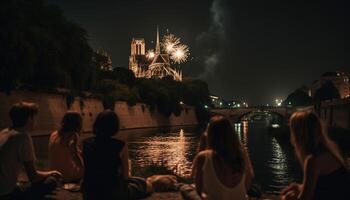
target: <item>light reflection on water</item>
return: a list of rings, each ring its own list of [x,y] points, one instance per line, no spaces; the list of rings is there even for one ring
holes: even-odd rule
[[[256,122],[250,123],[247,121],[242,121],[242,123],[236,123],[234,126],[239,138],[248,151],[255,173],[255,177],[258,183],[268,192],[277,193],[287,185],[292,182],[300,180],[301,175],[299,166],[295,158],[293,150],[288,141],[280,141],[268,133],[265,122]]]
[[[134,169],[140,167],[150,167],[156,165],[166,166],[168,168],[172,170],[177,174],[183,177],[189,177],[191,170],[192,161],[194,156],[195,150],[199,140],[197,136],[190,133],[185,133],[182,128],[180,131],[176,132],[169,133],[165,135],[157,135],[145,138],[141,137],[135,140],[128,142],[129,146],[129,153],[132,160],[132,164]]]
[[[142,130],[122,131],[117,137],[128,142],[129,152],[133,172],[140,171],[151,168],[156,164],[164,166],[175,171],[179,175],[186,178],[190,175],[192,163],[195,155],[199,140],[199,133],[192,129],[185,130],[161,131],[157,130],[151,131]],[[299,166],[295,159],[294,153],[289,143],[282,143],[277,139],[268,134],[265,124],[243,122],[242,124],[235,124],[235,129],[236,133],[248,152],[254,169],[256,180],[266,191],[273,192],[279,192],[281,188],[289,183],[300,179],[300,173]],[[42,167],[47,166],[47,151],[48,137],[36,137],[34,140],[35,148],[37,151],[37,156],[42,162]],[[83,135],[83,139],[92,135]]]
[[[267,131],[265,123],[251,123],[245,121],[234,125],[236,133],[248,152],[253,165],[254,170],[257,182],[262,185],[263,189],[269,192],[279,192],[285,186],[294,181],[300,180],[300,171],[299,166],[295,159],[293,150],[288,142],[282,143],[277,139],[271,136]],[[128,140],[130,157],[132,161],[133,169],[144,168],[151,167],[155,165],[161,165],[175,171],[180,176],[186,177],[190,176],[192,163],[199,140],[199,134],[191,133],[187,131],[180,130],[166,133],[156,133],[152,135],[139,136]]]

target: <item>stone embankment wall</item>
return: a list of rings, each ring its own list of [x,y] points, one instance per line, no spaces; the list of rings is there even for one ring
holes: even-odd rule
[[[0,92],[0,128],[4,128],[10,126],[10,120],[8,116],[8,112],[10,108],[14,103],[22,101],[36,102],[39,106],[40,111],[36,119],[37,119],[36,131],[31,134],[34,135],[47,135],[52,131],[57,129],[64,114],[68,109],[65,96],[59,94],[41,93],[26,91],[13,91],[10,96]],[[149,108],[144,104],[139,103],[134,106],[128,106],[126,102],[115,102],[115,111],[119,116],[121,124],[121,129],[152,128],[171,126],[190,126],[198,124],[194,109],[192,107],[184,106],[183,110],[179,116],[170,115],[170,117],[166,117],[158,112],[157,111],[151,112]],[[83,132],[91,132],[93,123],[97,115],[104,109],[101,101],[97,99],[89,98],[80,99],[76,97],[70,109],[81,113],[83,118]]]

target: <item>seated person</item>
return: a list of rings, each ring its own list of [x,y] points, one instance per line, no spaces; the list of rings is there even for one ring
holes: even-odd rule
[[[0,132],[0,199],[40,199],[45,195],[50,193],[56,188],[58,179],[62,176],[58,171],[37,171],[34,164],[36,158],[34,152],[32,139],[28,132],[33,131],[35,123],[35,117],[38,112],[38,108],[36,104],[23,102],[14,105],[10,110],[9,114],[12,122],[12,126]],[[24,187],[20,187],[15,184],[23,166],[31,184],[27,185]]]
[[[56,169],[62,173],[62,182],[79,182],[82,178],[84,169],[81,150],[79,144],[80,133],[82,128],[82,117],[78,112],[68,111],[64,116],[62,120],[60,129],[52,133],[49,140],[49,165],[51,169]]]
[[[88,200],[103,199],[138,199],[146,197],[150,190],[145,180],[140,178],[130,177],[128,151],[127,144],[120,140],[111,138],[119,132],[119,120],[116,114],[113,111],[107,110],[100,113],[95,120],[93,127],[93,131],[94,137],[86,139],[83,143],[83,157],[85,169],[82,187],[84,199]]]
[[[304,177],[302,184],[293,183],[283,190],[281,199],[286,200],[331,200],[329,199],[343,200],[350,199],[350,182],[348,172],[345,161],[340,152],[336,144],[330,140],[325,132],[323,131],[321,123],[318,117],[315,113],[308,111],[301,111],[294,113],[290,119],[290,124],[291,142],[295,149],[295,153],[303,168]]]
[[[201,199],[216,200],[229,200],[233,199],[238,200],[246,200],[247,198],[246,192],[249,187],[254,174],[252,168],[248,155],[246,151],[242,145],[229,120],[221,116],[213,116],[210,120],[205,134],[200,143],[200,151],[195,158],[193,166],[193,174],[197,192]]]

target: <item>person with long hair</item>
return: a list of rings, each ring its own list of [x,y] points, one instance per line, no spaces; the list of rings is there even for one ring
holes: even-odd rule
[[[281,199],[286,200],[328,200],[332,199],[343,200],[350,198],[350,184],[347,167],[346,163],[336,144],[329,139],[325,131],[323,130],[321,121],[315,113],[310,111],[298,111],[291,116],[290,121],[290,139],[295,151],[297,157],[303,169],[303,181],[301,184],[293,183],[284,189],[281,194]]]
[[[109,110],[105,110],[98,115],[93,126],[93,134],[96,135],[83,141],[83,156],[85,167],[84,179],[82,185],[84,200],[114,199],[129,200],[144,198],[151,192],[151,185],[148,185],[144,179],[136,177],[131,177],[131,174],[129,170],[129,160],[127,143],[119,139],[113,138],[119,131],[119,119],[115,112]]]
[[[224,200],[228,199],[243,200],[247,199],[246,191],[249,186],[254,175],[249,157],[245,149],[239,140],[230,121],[222,116],[215,116],[210,119],[207,129],[202,138],[200,152],[196,155],[193,166],[192,174],[193,174],[197,192],[202,199],[215,200],[217,199]]]
[[[79,143],[80,134],[82,129],[82,118],[80,113],[73,111],[69,111],[65,113],[65,114],[61,122],[60,130],[55,131],[50,135],[49,144],[49,165],[51,169],[56,169],[60,171],[63,175],[62,182],[78,182],[82,179],[84,168],[81,149]]]

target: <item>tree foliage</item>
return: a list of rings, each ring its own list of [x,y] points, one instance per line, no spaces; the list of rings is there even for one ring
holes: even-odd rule
[[[340,98],[340,94],[338,90],[331,81],[326,81],[326,82],[322,84],[320,88],[317,90],[316,91],[314,96],[315,100],[320,101],[327,100],[338,99]]]
[[[94,74],[94,66],[92,62],[92,50],[87,41],[87,35],[86,31],[74,23],[68,20],[62,15],[62,11],[56,6],[47,5],[41,0],[34,0],[30,1],[22,0],[12,1],[6,0],[1,2],[0,6],[1,10],[0,47],[1,64],[0,67],[0,90],[9,91],[19,86],[25,85],[37,88],[44,88],[63,87],[75,90],[90,89],[95,79]]]
[[[313,103],[313,99],[307,94],[306,90],[302,87],[289,94],[288,96],[284,101],[282,104],[285,106],[303,106],[310,105]]]

